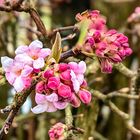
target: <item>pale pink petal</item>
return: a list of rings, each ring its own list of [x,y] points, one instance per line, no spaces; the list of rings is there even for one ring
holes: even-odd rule
[[[13,85],[14,82],[16,78],[16,75],[14,73],[8,72],[5,74],[6,78],[11,85]]]
[[[86,69],[86,63],[84,61],[80,61],[78,65],[79,70],[78,68],[79,72],[80,73],[82,74],[85,73]]]
[[[53,93],[47,96],[45,96],[47,100],[47,101],[51,102],[55,102],[58,101],[58,95],[55,93]]]
[[[45,97],[47,96],[42,94],[36,93],[35,98],[36,103],[39,104],[45,104],[47,101]]]
[[[82,82],[83,84],[84,79],[84,75],[82,74],[77,74],[77,79],[81,86]]]
[[[46,112],[47,106],[44,104],[40,104],[36,106],[33,108],[31,108],[31,111],[36,114],[37,114],[41,113]]]
[[[73,84],[74,91],[77,93],[78,92],[80,88],[80,84],[76,77],[75,73],[71,70],[70,76],[71,74],[71,80]]]
[[[31,73],[33,70],[33,68],[27,65],[26,65],[22,71],[21,74],[21,76],[26,77],[31,74]]]
[[[54,105],[56,108],[61,110],[66,108],[68,104],[68,102],[57,101],[59,102],[54,102]]]
[[[15,80],[13,85],[15,89],[17,92],[21,92],[25,87],[23,81],[21,77],[17,77],[16,80]]]
[[[6,72],[11,70],[11,66],[13,65],[14,60],[6,56],[2,57],[1,58],[2,68],[3,68],[5,72],[6,70]]]
[[[21,54],[27,52],[28,50],[28,46],[19,46],[15,51],[16,56],[17,54]]]
[[[44,61],[44,59],[43,58],[39,58],[36,60],[34,60],[33,65],[34,68],[36,69],[43,68],[45,64]]]
[[[41,49],[39,53],[39,57],[45,58],[46,57],[50,55],[51,54],[51,50],[48,48],[45,48]]]
[[[29,46],[29,48],[34,50],[35,49],[41,49],[43,46],[42,42],[38,41],[40,40],[36,40],[32,42]]]
[[[23,64],[32,65],[33,61],[33,59],[25,53],[21,54],[19,54],[15,56],[15,60],[22,63]]]
[[[57,111],[57,109],[54,105],[53,103],[49,102],[48,101],[48,105],[46,111],[47,112],[53,112]]]
[[[78,67],[78,64],[75,62],[72,62],[68,63],[68,64],[71,70],[75,71],[73,72],[77,71]]]

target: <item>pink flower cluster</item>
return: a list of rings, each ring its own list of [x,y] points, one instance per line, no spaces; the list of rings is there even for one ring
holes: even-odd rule
[[[67,126],[65,124],[61,123],[59,123],[55,124],[49,131],[49,134],[50,140],[63,140],[67,137],[65,136],[66,134]]]
[[[106,20],[105,17],[104,17],[100,15],[100,11],[96,10],[92,10],[94,11],[86,11],[80,14],[79,12],[76,16],[76,20],[80,22],[80,21],[89,20],[90,23],[89,26],[90,31],[92,28],[93,32],[94,30],[105,31],[107,30],[106,24]]]
[[[134,10],[134,14],[133,12],[129,17],[127,21],[130,23],[131,22],[140,22],[140,7],[136,7],[135,12]]]
[[[6,78],[9,83],[14,87],[17,92],[21,92],[23,90],[29,87],[31,83],[33,75],[37,72],[39,72],[41,68],[43,68],[45,64],[44,61],[45,58],[49,55],[50,55],[51,51],[50,49],[44,48],[43,49],[43,45],[40,41],[36,40],[35,40],[28,46],[20,46],[15,50],[16,55],[14,59],[7,57],[8,56],[1,57],[2,68],[4,69]]]
[[[101,65],[101,68],[102,72],[111,73],[112,71],[112,67],[113,63],[118,63],[122,61],[125,57],[130,55],[132,52],[131,48],[129,48],[128,39],[126,36],[121,33],[119,33],[115,30],[107,30],[104,19],[102,19],[97,10],[93,10],[95,11],[90,11],[86,16],[87,19],[92,21],[92,26],[89,26],[88,33],[85,39],[85,41],[82,47],[80,48],[85,52],[86,52],[94,54],[98,59]],[[79,18],[77,19],[81,20],[85,19],[85,17],[84,15],[80,15],[78,16]],[[99,27],[97,29],[96,26],[97,22]]]
[[[84,61],[82,61],[78,63],[74,62],[71,62],[67,64],[66,63],[54,64],[54,65],[51,69],[50,67],[45,70],[42,75],[43,75],[43,79],[36,85],[36,93],[35,100],[37,104],[32,110],[32,112],[36,113],[36,114],[44,112],[55,112],[56,110],[60,110],[66,108],[69,102],[72,106],[77,107],[79,107],[81,102],[81,100],[84,104],[88,104],[91,100],[91,94],[90,92],[86,90],[87,86],[87,84],[84,78],[84,74],[86,70],[86,65]]]

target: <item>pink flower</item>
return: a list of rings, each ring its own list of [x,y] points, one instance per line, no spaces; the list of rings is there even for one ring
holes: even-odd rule
[[[64,140],[66,138],[66,134],[67,126],[65,124],[61,123],[58,123],[56,124],[50,129],[48,133],[49,133],[50,140]]]
[[[37,114],[45,112],[54,112],[58,109],[53,105],[55,104],[53,103],[58,101],[58,97],[56,93],[53,93],[49,95],[45,95],[37,93],[36,92],[35,100],[37,104],[37,106],[35,106],[35,107],[31,109],[33,113]]]
[[[2,68],[4,69],[7,81],[12,85],[13,85],[15,89],[17,92],[21,92],[24,89],[28,88],[30,85],[32,78],[31,79],[31,74],[33,70],[33,68],[27,65],[26,65],[23,63],[18,62],[10,58],[5,56],[6,57],[1,57]]]
[[[41,42],[37,40],[33,41],[29,46],[30,47],[26,46],[20,46],[16,49],[15,54],[16,52],[16,56],[15,58],[16,60],[31,66],[35,69],[39,69],[44,67],[45,64],[44,61],[45,58],[50,55],[51,51],[51,50],[47,48],[43,48],[43,46],[42,42]]]
[[[95,54],[99,60],[101,64],[102,73],[103,72],[111,73],[112,71],[112,67],[113,63],[117,63],[122,62],[123,59],[125,59],[125,57],[130,55],[132,52],[131,48],[129,48],[128,39],[126,36],[121,33],[119,33],[115,30],[109,30],[109,31],[105,33],[106,32],[94,31],[91,35],[91,33],[87,36],[87,40],[86,40],[84,45],[82,49],[86,52],[87,50],[87,45],[85,44],[88,44],[88,46],[92,51],[92,53],[96,53]],[[92,40],[94,41],[91,42],[91,40]],[[90,37],[90,41],[89,40]],[[95,43],[92,43],[93,42]]]
[[[0,0],[0,5],[4,4],[4,0]]]
[[[71,80],[73,84],[74,91],[77,93],[79,91],[81,83],[82,84],[84,80],[84,75],[83,74],[85,73],[86,69],[86,65],[84,61],[80,61],[79,64],[75,63],[76,62],[71,62],[70,61],[69,66],[71,70],[70,76],[71,74]]]
[[[48,80],[48,84],[47,85],[50,89],[55,90],[57,90],[59,86],[60,82],[60,78],[58,77],[50,77]]]
[[[91,93],[88,91],[84,89],[85,90],[80,90],[78,94],[79,97],[84,104],[86,104],[90,103],[91,99]]]
[[[105,26],[106,22],[106,21],[104,17],[100,15],[100,11],[96,10],[92,10],[94,11],[86,11],[80,14],[79,12],[76,16],[76,20],[80,22],[81,21],[83,21],[87,20],[91,23],[89,25],[89,29],[87,30],[93,30],[106,31],[107,29],[106,24]]]
[[[140,22],[140,7],[136,7],[134,13],[133,13],[129,16],[127,21],[130,22]]]
[[[72,95],[71,88],[68,86],[64,84],[60,84],[59,88],[58,89],[58,95],[64,98],[70,98]]]

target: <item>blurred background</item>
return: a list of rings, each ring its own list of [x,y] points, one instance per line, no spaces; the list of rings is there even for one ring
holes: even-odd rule
[[[128,23],[127,20],[129,16],[133,13],[136,7],[140,6],[140,0],[49,0],[35,0],[30,3],[35,6],[41,17],[47,29],[47,30],[51,31],[52,29],[64,26],[74,25],[76,23],[75,16],[77,13],[82,12],[88,9],[96,9],[100,11],[102,15],[106,17],[107,23],[109,29],[116,29],[129,37],[130,46],[134,51],[132,55],[125,60],[124,64],[131,69],[135,70],[139,68],[140,62],[140,14],[139,17],[139,22],[135,23]],[[140,136],[132,135],[126,128],[124,123],[120,117],[110,111],[110,109],[101,102],[93,99],[93,102],[88,106],[83,105],[77,109],[72,109],[74,120],[74,124],[79,127],[84,129],[86,132],[83,136],[79,137],[79,140],[140,140]],[[63,111],[58,111],[55,113],[45,113],[38,115],[33,114],[30,110],[35,105],[34,96],[34,92],[28,99],[22,107],[18,115],[15,119],[11,129],[8,135],[3,138],[3,140],[49,140],[48,135],[48,131],[50,127],[54,124],[59,121],[64,122],[65,115]],[[33,40],[37,38],[36,34],[34,32],[36,31],[36,27],[33,21],[27,13],[9,12],[11,13],[0,12],[0,56],[7,56],[14,57],[14,51],[16,47],[20,45],[29,44]],[[102,91],[104,93],[108,93],[126,87],[130,87],[130,80],[114,69],[112,74],[102,74],[100,70],[92,69],[89,63],[88,71],[86,75],[89,86],[92,90],[92,88]],[[114,103],[121,109],[126,112],[131,113],[134,119],[134,124],[136,128],[140,129],[140,101],[129,101],[119,98],[113,100]],[[0,90],[0,108],[3,108],[11,102],[13,98],[15,92],[13,88],[8,85],[3,85]],[[63,49],[74,46],[78,38],[77,36],[72,40],[63,42]],[[7,115],[4,115],[0,114],[0,129]],[[63,32],[62,36],[68,35],[68,32]]]

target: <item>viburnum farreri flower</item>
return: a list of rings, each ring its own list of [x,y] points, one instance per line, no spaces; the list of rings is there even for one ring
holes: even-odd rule
[[[50,140],[64,140],[66,137],[66,132],[68,128],[67,127],[65,124],[58,122],[60,123],[58,123],[53,126],[52,127],[49,131],[48,134],[49,134]]]
[[[9,83],[14,87],[17,92],[21,92],[22,90],[27,89],[30,85],[33,77],[37,70],[40,70],[40,68],[44,67],[44,62],[46,57],[50,55],[51,51],[51,50],[46,48],[42,48],[43,46],[41,41],[35,40],[29,46],[20,46],[15,50],[16,55],[14,59],[12,59],[6,56],[2,57],[1,58],[2,68],[4,69],[6,78]]]
[[[131,48],[129,46],[128,42],[128,38],[124,35],[121,33],[119,33],[115,30],[109,30],[109,31],[105,33],[103,32],[97,31],[89,33],[86,39],[85,44],[84,44],[82,49],[86,52],[93,53],[96,55],[99,60],[100,64],[101,62],[101,66],[102,72],[112,73],[112,64],[115,63],[121,62],[125,57],[130,55],[132,52]]]
[[[84,61],[82,61],[78,63],[74,62],[71,62],[67,64],[66,63],[54,64],[54,66],[45,70],[42,75],[44,79],[37,84],[36,87],[36,97],[35,97],[37,105],[32,110],[32,112],[36,113],[49,112],[54,112],[54,111],[63,109],[67,107],[68,103],[75,107],[79,107],[81,101],[85,104],[86,104],[90,103],[91,99],[91,94],[90,92],[86,90],[87,86],[86,82],[84,78],[84,74],[86,69],[86,65]]]

